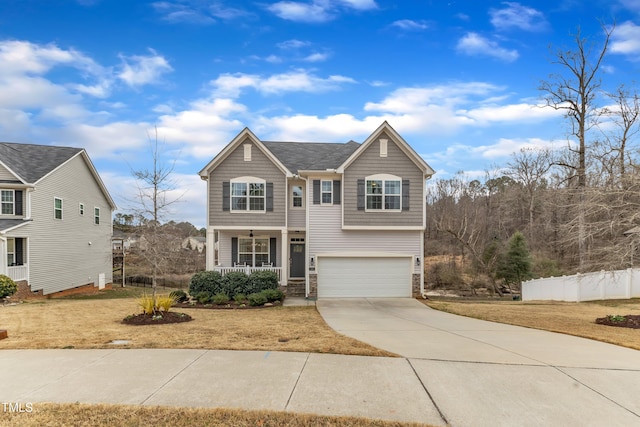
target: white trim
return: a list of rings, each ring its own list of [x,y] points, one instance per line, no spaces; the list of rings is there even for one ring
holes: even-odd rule
[[[243,144],[244,153],[243,151],[244,161],[246,162],[250,162],[252,159],[252,155],[251,157],[252,151],[251,153],[252,144],[248,143],[244,143],[246,144]]]
[[[242,176],[230,180],[229,187],[230,201],[229,211],[232,213],[265,213],[266,211],[267,185],[265,180],[261,178],[250,176]],[[233,209],[233,201],[234,197],[233,192],[233,184],[246,184],[246,194],[244,197],[246,201],[246,209]],[[251,196],[249,188],[250,188],[251,184],[263,184],[263,195],[261,196]],[[259,197],[263,199],[263,209],[259,210],[254,210],[250,209],[250,202],[252,197],[255,199]],[[237,198],[240,196],[234,196]]]
[[[11,216],[15,216],[16,199],[15,198],[15,189],[1,188],[0,189],[0,216],[5,216],[3,215]],[[12,213],[2,213],[2,206],[4,203],[1,198],[4,191],[11,192],[12,194],[12,199],[11,203],[12,207]]]
[[[34,220],[30,219],[24,219],[23,222],[14,226],[1,230],[0,231],[3,234],[10,232],[16,229],[32,222]]]
[[[388,139],[381,138],[379,139],[380,149],[380,157],[382,158],[386,158],[388,155],[387,145],[388,143]]]
[[[80,216],[84,216],[85,214],[85,204],[80,202],[79,205],[79,214]]]
[[[2,161],[0,159],[0,165],[6,169],[9,172],[16,177],[17,180],[26,185],[28,183],[23,179],[9,167]]]
[[[289,195],[291,199],[290,208],[293,210],[300,210],[305,209],[306,206],[305,201],[305,186],[301,183],[296,183],[298,184],[293,184],[289,185]],[[302,192],[301,199],[302,206],[294,206],[293,201],[294,201],[294,197],[293,190],[294,187],[300,187]]]
[[[93,218],[93,224],[96,225],[100,225],[101,219],[100,207],[96,206],[94,207]],[[97,221],[96,223],[96,219],[97,217]],[[97,216],[96,214],[97,212]]]
[[[269,226],[263,226],[251,225],[247,226],[243,225],[227,226],[221,226],[209,225],[209,229],[211,229],[227,231],[231,230],[232,231],[236,230],[239,231],[251,231],[249,230],[258,231],[270,231],[279,232],[283,230],[287,230],[287,227]]]
[[[59,197],[54,196],[54,212],[53,219],[56,220],[64,220],[64,199]],[[56,218],[56,213],[58,209],[56,206],[56,200],[60,200],[61,201],[60,214],[60,218]]]
[[[374,174],[376,175],[371,175],[364,178],[365,182],[365,212],[393,212],[397,213],[402,211],[402,200],[403,196],[402,191],[402,178],[398,176],[387,174]],[[399,208],[395,209],[389,209],[385,208],[386,200],[386,182],[388,181],[399,182],[399,194],[389,194],[389,196],[399,197]],[[382,193],[378,194],[370,194],[366,191],[368,190],[367,181],[382,181]],[[368,208],[368,198],[371,196],[378,196],[382,197],[380,209]]]
[[[364,251],[339,251],[335,252],[316,253],[316,262],[318,257],[336,257],[367,258],[411,258],[412,262],[411,265],[413,268],[413,262],[414,254],[389,252],[377,251],[368,252]]]

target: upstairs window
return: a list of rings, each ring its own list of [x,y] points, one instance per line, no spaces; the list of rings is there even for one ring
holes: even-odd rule
[[[256,211],[265,212],[265,197],[266,193],[265,188],[266,186],[265,182],[231,181],[231,211]]]
[[[333,186],[333,181],[323,180],[321,182],[321,204],[332,204],[333,202],[332,194]]]
[[[303,187],[300,185],[295,185],[293,186],[292,187],[292,207],[295,208],[301,208],[304,206],[303,203]]]
[[[82,216],[84,216],[85,211],[85,207],[83,203],[80,203],[79,206],[79,214]]]
[[[15,215],[15,205],[14,201],[15,199],[14,194],[15,196],[14,190],[2,190],[0,195],[1,207],[1,215]]]
[[[366,210],[392,210],[397,211],[401,210],[401,193],[402,183],[401,179],[393,176],[374,176],[366,179]]]
[[[95,207],[94,210],[94,223],[95,225],[99,225],[100,223],[100,209],[99,207]]]
[[[54,198],[54,218],[57,219],[62,220],[63,218],[63,200],[60,198]]]

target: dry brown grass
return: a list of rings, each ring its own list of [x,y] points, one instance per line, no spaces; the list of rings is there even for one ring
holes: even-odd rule
[[[97,427],[128,426],[169,426],[173,427],[202,426],[266,427],[275,426],[307,426],[311,427],[330,426],[376,427],[411,426],[422,426],[422,424],[392,422],[352,417],[340,417],[300,414],[284,412],[235,410],[227,409],[201,409],[112,405],[56,404],[34,404],[32,413],[3,413],[0,407],[0,424],[7,427],[66,426],[93,426]]]
[[[173,348],[286,351],[328,353],[373,356],[395,356],[390,353],[342,335],[329,328],[314,307],[277,307],[247,310],[173,309],[191,315],[194,321],[176,324],[143,326],[124,325],[120,321],[127,315],[140,312],[136,298],[70,300],[69,299],[34,301],[12,306],[0,307],[0,326],[8,331],[9,338],[0,341],[0,349],[86,348],[113,348],[112,340],[128,340],[129,344],[118,348]]]
[[[430,300],[424,302],[432,308],[452,313],[485,320],[563,333],[597,340],[640,350],[640,330],[627,328],[599,325],[594,322],[596,318],[617,314],[621,315],[640,314],[640,298],[630,300],[623,300],[574,303],[560,302],[516,302],[494,301],[488,302],[470,301]]]

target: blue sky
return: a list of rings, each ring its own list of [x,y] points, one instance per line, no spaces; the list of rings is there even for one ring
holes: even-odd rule
[[[183,195],[171,218],[205,226],[205,186],[196,173],[246,125],[261,139],[330,142],[362,141],[386,119],[437,172],[436,178],[448,178],[461,169],[475,175],[496,164],[504,164],[520,147],[566,146],[566,129],[556,111],[541,108],[540,80],[562,70],[551,64],[553,49],[574,47],[572,36],[579,25],[583,34],[600,44],[604,39],[600,23],[617,23],[604,66],[603,88],[612,90],[621,83],[631,84],[640,69],[640,0],[567,0],[526,2],[409,0],[400,2],[381,0],[220,1],[198,0],[134,1],[118,0],[3,0],[0,4],[0,140],[85,147],[122,211],[127,211],[135,187],[129,171],[149,166],[149,137],[156,127],[168,160],[176,159],[174,195]]]

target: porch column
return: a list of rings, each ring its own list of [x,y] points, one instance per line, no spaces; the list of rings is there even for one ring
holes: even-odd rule
[[[4,237],[0,237],[0,274],[4,275],[8,275],[7,256],[7,239]]]
[[[216,264],[215,255],[215,233],[213,227],[208,227],[206,235],[206,270],[212,270]]]
[[[289,246],[288,237],[288,232],[285,228],[281,232],[281,281],[280,286],[286,286],[288,280],[289,272],[289,255],[288,250]]]

